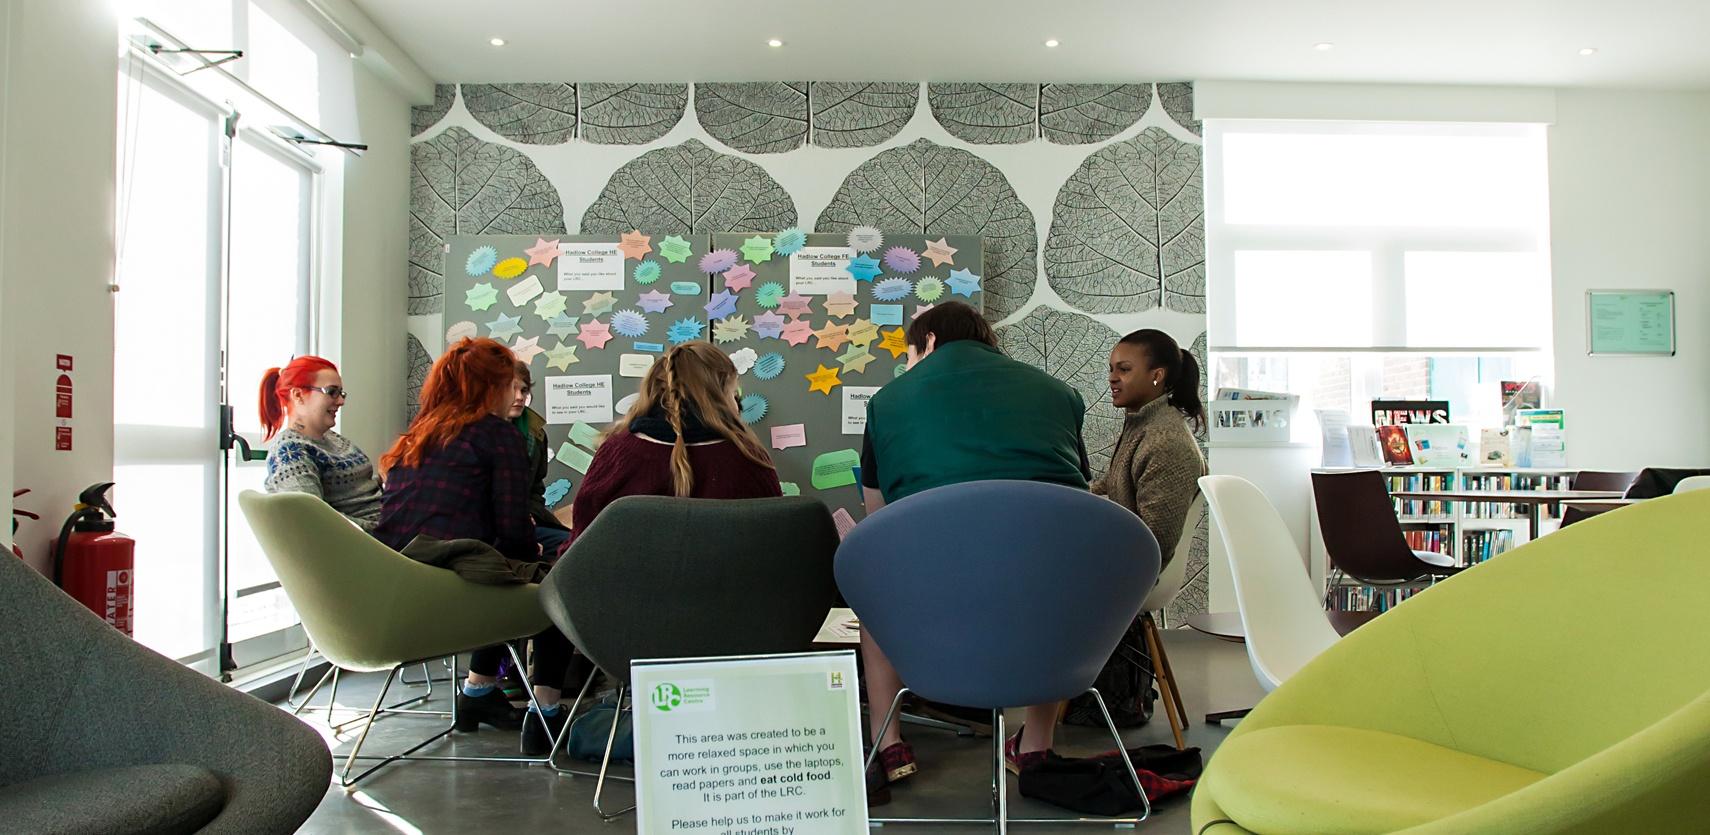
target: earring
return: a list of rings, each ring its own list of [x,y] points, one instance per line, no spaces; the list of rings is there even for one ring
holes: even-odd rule
[[[1156,380],[1153,381],[1154,386],[1160,385],[1162,381]]]

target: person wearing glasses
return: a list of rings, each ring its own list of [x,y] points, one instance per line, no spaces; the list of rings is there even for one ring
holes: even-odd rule
[[[528,510],[535,527],[536,539],[547,557],[555,556],[569,538],[569,528],[553,514],[545,499],[546,479],[552,454],[546,432],[546,422],[543,416],[531,408],[533,384],[529,364],[519,359],[516,363],[516,378],[506,416],[523,436],[528,453],[529,471],[532,475],[528,504]]]
[[[269,445],[264,486],[268,493],[299,492],[316,495],[363,530],[372,533],[381,516],[382,488],[372,460],[360,449],[332,429],[348,396],[338,371],[332,362],[317,356],[296,357],[282,368],[270,368],[261,381],[259,396],[260,417]]]

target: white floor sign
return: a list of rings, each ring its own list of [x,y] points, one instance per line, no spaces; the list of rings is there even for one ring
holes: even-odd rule
[[[861,735],[854,652],[837,652],[695,660],[636,661],[631,669],[634,692],[638,831],[645,833],[706,833],[710,835],[825,835],[868,831],[861,752]]]

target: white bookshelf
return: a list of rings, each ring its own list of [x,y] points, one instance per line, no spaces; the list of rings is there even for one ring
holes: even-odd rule
[[[1433,503],[1397,500],[1398,516],[1404,531],[1438,533],[1443,547],[1421,549],[1444,551],[1454,557],[1460,566],[1480,562],[1486,553],[1494,556],[1525,543],[1529,538],[1529,525],[1524,510],[1515,506],[1465,503]],[[1564,489],[1577,469],[1404,466],[1379,468],[1392,490],[1463,489]],[[1310,521],[1310,570],[1316,587],[1331,591],[1327,585],[1332,569],[1322,538],[1314,500]],[[1556,508],[1543,507],[1543,533],[1553,530],[1557,523]],[[1357,468],[1316,468],[1312,472],[1346,472]],[[1342,578],[1342,587],[1358,587],[1358,582]],[[1469,536],[1480,553],[1468,553]]]

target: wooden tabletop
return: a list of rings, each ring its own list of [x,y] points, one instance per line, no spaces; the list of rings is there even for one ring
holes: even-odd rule
[[[1201,613],[1188,616],[1186,623],[1189,627],[1221,639],[1234,642],[1245,642],[1245,631],[1239,614],[1235,612]],[[1383,612],[1358,612],[1326,611],[1326,616],[1339,635],[1346,635],[1375,618]]]
[[[1601,499],[1587,499],[1568,502],[1566,506],[1588,509],[1605,510],[1617,508],[1639,503],[1646,500],[1638,498],[1605,498]]]
[[[1523,504],[1550,504],[1567,501],[1599,500],[1620,498],[1624,491],[1604,490],[1401,490],[1391,492],[1392,498],[1449,502],[1454,501]]]

